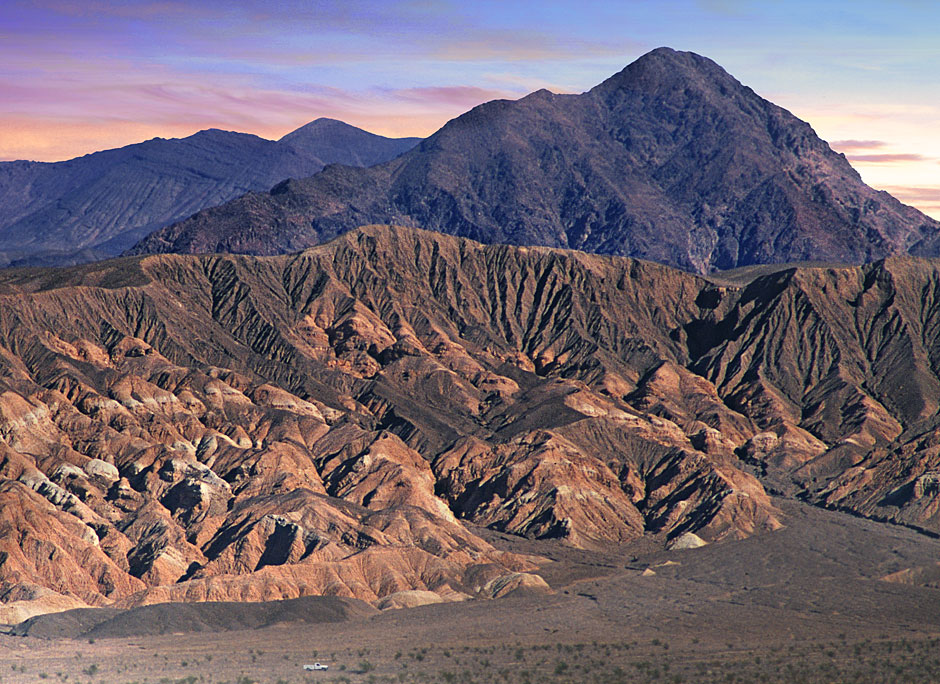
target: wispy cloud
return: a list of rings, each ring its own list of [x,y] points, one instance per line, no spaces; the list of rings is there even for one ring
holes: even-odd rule
[[[182,137],[207,127],[255,133],[273,140],[320,116],[339,119],[379,134],[395,137],[430,135],[446,121],[483,102],[501,98],[517,99],[522,94],[505,89],[458,86],[349,90],[319,86],[302,89],[278,90],[253,87],[237,77],[220,77],[214,85],[194,78],[166,80],[153,73],[113,84],[104,77],[99,85],[61,83],[48,90],[50,82],[30,86],[0,81],[0,90],[7,98],[6,112],[0,111],[0,159],[63,160],[108,147],[122,146],[153,137]],[[107,102],[106,112],[93,111]],[[142,121],[137,118],[142,111],[148,115]]]
[[[881,189],[883,189],[900,199],[904,201],[932,203],[936,203],[940,206],[940,186],[887,186]]]
[[[447,0],[391,0],[379,4],[370,0],[282,0],[205,0],[196,4],[172,0],[8,0],[0,9],[0,156],[53,161],[91,152],[109,145],[135,143],[139,132],[169,135],[211,126],[275,137],[322,115],[337,118],[384,135],[428,135],[449,119],[484,101],[500,98],[518,98],[544,84],[544,66],[621,54],[636,47],[629,41],[579,37],[572,32],[540,28],[522,8],[473,7]],[[103,134],[100,144],[88,143],[96,129]],[[537,63],[542,71],[526,68]]]
[[[940,185],[922,186],[881,185],[879,189],[887,191],[899,200],[907,204],[914,206],[926,214],[940,221]]]
[[[917,153],[893,152],[870,152],[874,150],[882,150],[893,146],[887,142],[880,140],[863,140],[850,139],[833,141],[830,145],[833,149],[843,153],[849,161],[868,164],[888,164],[906,162],[916,162],[933,161],[932,157]]]
[[[566,59],[584,59],[593,57],[622,55],[639,47],[638,42],[626,41],[584,40],[571,36],[562,36],[545,33],[482,29],[478,31],[472,30],[455,39],[443,41],[433,49],[436,58],[452,61],[496,61],[507,62],[541,60],[562,61]]]
[[[869,182],[918,183],[936,169],[936,90],[936,3],[860,3],[850,13],[818,3],[760,3],[753,0],[639,0],[615,4],[604,0],[549,0],[509,3],[498,0],[278,0],[1,0],[0,13],[0,154],[48,159],[70,156],[136,140],[140,134],[174,135],[211,126],[275,137],[318,116],[332,116],[386,135],[425,135],[478,102],[501,97],[516,98],[544,86],[555,92],[583,92],[648,49],[663,44],[712,56],[748,85],[795,112],[827,136],[855,147],[832,145],[853,156]],[[877,64],[882,71],[862,71],[848,63]],[[101,143],[90,142],[93,129],[102,133]],[[925,159],[881,155],[907,155],[914,149]],[[30,153],[26,139],[38,145]]]
[[[880,164],[885,163],[914,162],[929,161],[929,158],[919,154],[907,153],[885,153],[883,154],[861,154],[855,155],[849,154],[845,157],[850,161],[862,163],[875,163]]]
[[[0,161],[23,159],[50,161],[68,159],[87,152],[118,147],[156,137],[185,137],[199,129],[189,124],[150,124],[142,122],[90,120],[86,121],[45,118],[1,116],[0,124]]]
[[[450,105],[457,107],[469,108],[490,100],[519,97],[521,95],[505,90],[489,89],[473,86],[434,86],[400,89],[387,89],[383,91],[390,98],[421,103],[425,105],[429,104],[433,106]]]
[[[884,148],[888,143],[878,140],[839,140],[829,143],[833,149],[843,152],[852,152],[860,150],[867,150]]]
[[[101,16],[109,16],[122,18],[141,19],[163,18],[177,16],[189,18],[194,17],[218,16],[218,12],[212,12],[207,3],[201,4],[169,0],[115,3],[98,0],[82,0],[78,2],[71,0],[33,0],[32,4],[68,16],[86,16],[90,14]]]

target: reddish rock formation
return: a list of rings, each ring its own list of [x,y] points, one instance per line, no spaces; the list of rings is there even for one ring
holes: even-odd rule
[[[411,229],[370,227],[297,255],[271,258],[162,256],[128,259],[57,271],[7,271],[0,282],[0,601],[137,605],[168,600],[264,600],[323,593],[377,601],[405,591],[432,591],[448,600],[535,585],[512,574],[535,571],[539,560],[500,552],[463,526],[466,521],[529,537],[556,537],[573,546],[594,549],[650,535],[670,544],[679,539],[713,542],[776,529],[783,523],[761,483],[831,506],[937,530],[940,459],[935,427],[940,391],[935,295],[940,289],[940,268],[927,260],[893,260],[861,268],[780,270],[721,284],[650,263],[547,249],[491,246]]]

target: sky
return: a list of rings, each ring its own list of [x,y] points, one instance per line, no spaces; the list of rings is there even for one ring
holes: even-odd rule
[[[809,122],[821,137],[848,157],[865,181],[940,219],[940,3],[933,0],[856,1],[796,0],[558,0],[522,1],[202,0],[0,0],[0,160],[56,161],[157,137],[182,137],[210,127],[247,132],[274,139],[318,117],[332,117],[387,136],[425,136],[473,106],[495,98],[517,98],[542,87],[559,93],[585,91],[657,46],[693,51],[711,58],[759,94]]]

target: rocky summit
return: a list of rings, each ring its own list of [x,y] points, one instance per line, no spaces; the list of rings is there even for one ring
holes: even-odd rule
[[[0,622],[86,605],[129,607],[169,601],[261,601],[317,594],[356,598],[387,608],[550,589],[541,576],[545,558],[494,548],[484,532],[555,541],[573,549],[610,549],[639,539],[677,549],[770,533],[788,522],[767,491],[940,533],[940,447],[937,442],[940,263],[907,257],[861,267],[772,269],[708,279],[649,262],[544,248],[495,246],[410,228],[367,227],[293,256],[167,255],[127,258],[67,269],[7,270],[0,280]]]
[[[418,143],[418,138],[388,139],[335,120],[320,118],[275,141],[247,134],[211,129],[180,139],[155,139],[62,162],[44,163],[24,161],[0,162],[0,265],[43,265],[87,262],[120,254],[150,232],[253,190],[266,190],[289,177],[307,177],[331,163],[367,166],[391,159]]]
[[[392,223],[439,231],[485,242],[559,247],[642,258],[701,273],[755,264],[809,261],[860,263],[910,251],[923,255],[940,255],[940,223],[865,184],[843,156],[833,151],[809,125],[745,87],[715,63],[696,54],[661,48],[649,53],[586,93],[565,96],[542,90],[516,101],[499,100],[483,104],[455,119],[401,157],[368,169],[334,165],[309,178],[285,182],[264,193],[253,193],[153,233],[133,248],[132,253],[158,252],[276,254],[300,250],[367,223]]]

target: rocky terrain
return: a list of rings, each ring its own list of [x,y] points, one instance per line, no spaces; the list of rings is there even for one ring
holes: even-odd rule
[[[775,268],[708,279],[648,262],[543,248],[494,246],[409,228],[367,227],[300,254],[276,257],[167,255],[127,258],[67,269],[8,270],[0,280],[0,622],[17,623],[31,615],[89,605],[126,608],[170,601],[261,601],[321,594],[354,598],[387,608],[550,590],[553,578],[539,549],[494,545],[491,532],[513,539],[550,539],[584,553],[638,543],[677,550],[767,534],[789,524],[770,492],[938,534],[940,451],[936,444],[940,323],[934,301],[940,282],[940,263],[908,257],[860,267]],[[886,569],[896,584],[930,585],[938,573],[930,557]]]
[[[34,265],[81,262],[115,256],[152,231],[253,190],[267,190],[287,178],[310,176],[332,162],[365,167],[392,159],[418,142],[417,138],[387,139],[331,119],[318,119],[274,142],[251,135],[218,130],[205,130],[183,139],[155,139],[54,164],[22,161],[0,163],[0,265]]]
[[[702,273],[748,265],[810,260],[861,263],[904,252],[938,256],[940,223],[864,184],[854,169],[804,122],[762,98],[705,57],[662,48],[649,53],[589,91],[578,95],[558,95],[542,90],[516,101],[499,100],[483,104],[455,119],[401,157],[366,170],[334,165],[311,177],[279,184],[268,192],[252,193],[151,234],[131,250],[132,254],[154,252],[277,254],[304,249],[359,226],[375,223],[407,225],[467,237],[484,242],[551,246],[643,258]]]
[[[694,289],[697,280],[662,267],[549,252],[498,248],[408,229],[375,228],[298,256],[274,258],[168,256],[119,260],[71,270],[11,271],[3,278],[0,326],[5,369],[0,404],[2,418],[0,592],[13,618],[71,601],[125,606],[172,600],[258,600],[327,593],[375,601],[418,589],[448,600],[547,588],[534,575],[538,559],[497,551],[465,527],[463,520],[531,537],[559,537],[582,548],[625,542],[650,532],[677,539],[687,531],[709,541],[781,526],[760,483],[739,468],[726,444],[696,447],[680,426],[633,409],[622,398],[639,377],[673,354],[656,311],[639,309],[649,279],[663,273]],[[694,310],[694,296],[673,303]],[[566,378],[566,367],[584,369]]]
[[[572,549],[554,540],[529,540],[492,531],[480,531],[495,545],[508,550],[537,553],[552,560],[540,570],[556,587],[553,594],[520,593],[499,600],[439,603],[402,610],[377,610],[352,599],[310,597],[271,603],[162,604],[129,609],[96,608],[39,616],[15,628],[16,636],[0,636],[5,681],[20,684],[73,680],[120,684],[131,682],[302,682],[315,680],[334,683],[455,682],[479,683],[586,682],[650,684],[752,682],[831,684],[835,682],[936,682],[940,672],[940,591],[879,580],[888,572],[938,556],[940,541],[910,530],[776,498],[788,526],[773,533],[686,550],[643,551],[641,541],[596,552]],[[328,671],[310,673],[302,665],[319,661],[330,666]]]

